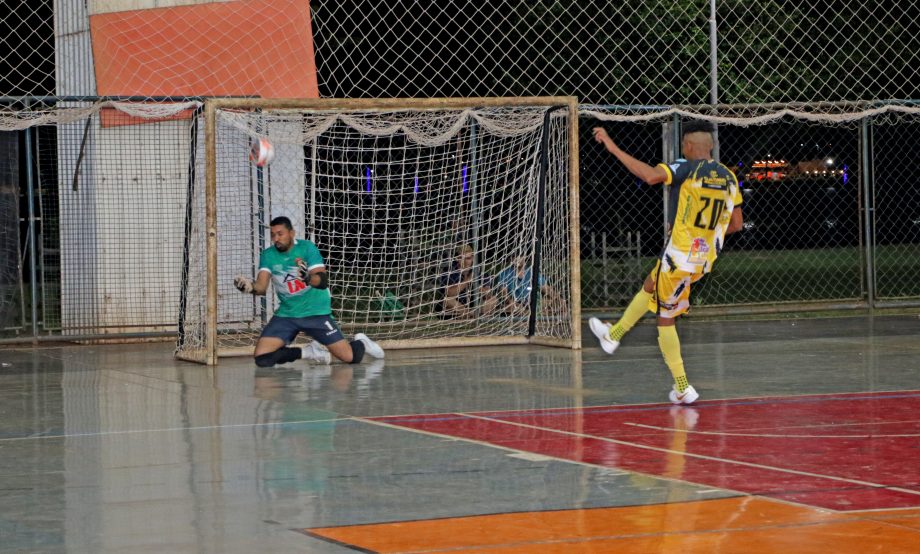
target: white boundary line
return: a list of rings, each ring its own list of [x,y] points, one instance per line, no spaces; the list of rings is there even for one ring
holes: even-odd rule
[[[546,454],[541,454],[547,458],[560,462],[574,464],[598,469],[613,470],[625,473],[645,476],[651,478],[696,487],[701,487],[703,491],[718,491],[728,493],[733,496],[712,497],[702,498],[690,502],[704,501],[740,497],[755,498],[766,501],[789,505],[814,511],[838,514],[849,514],[849,510],[838,510],[790,500],[745,492],[727,488],[711,486],[666,476],[594,463],[555,456]],[[371,419],[355,418],[367,423],[397,430],[406,431],[453,441],[464,442],[515,453],[528,452],[522,450],[480,440],[412,428]],[[440,415],[466,416],[469,414],[457,413],[441,413]],[[480,419],[502,423],[500,420],[491,420],[487,418]],[[636,446],[630,443],[623,443],[632,446]]]
[[[880,434],[858,435],[810,435],[788,434],[754,433],[744,433],[688,430],[629,422],[624,422],[625,425],[647,429],[672,432],[683,432],[691,434],[718,436],[746,437],[761,438],[835,438],[850,439],[895,438],[920,437],[920,433],[906,434]],[[876,425],[879,423],[866,423],[862,424],[829,424],[842,426],[857,425]],[[909,422],[898,422],[901,423],[917,423],[917,421],[911,421]]]
[[[819,474],[797,470],[781,468],[748,462],[726,459],[657,447],[648,446],[615,439],[541,427],[522,423],[512,422],[472,415],[466,415],[469,417],[497,423],[501,423],[526,428],[584,438],[588,438],[611,443],[671,454],[676,454],[698,459],[745,466],[765,470],[775,471],[821,479],[825,479],[875,488],[892,490],[909,494],[920,495],[920,490],[904,489],[865,481]]]
[[[669,409],[674,405],[668,402],[648,402],[640,403],[583,406],[582,407],[566,406],[547,408],[539,408],[492,410],[476,410],[472,412],[440,412],[421,414],[409,414],[361,416],[354,417],[405,418],[422,417],[437,415],[466,415],[470,413],[486,413],[490,414],[517,413],[523,414],[567,411],[571,412],[604,409],[652,408],[658,406]],[[880,397],[884,395],[920,393],[920,389],[911,389],[909,390],[875,391],[824,393],[809,393],[796,395],[776,396],[778,395],[741,397],[705,400],[686,407],[709,407],[723,403],[739,401],[777,400],[827,397],[854,396],[866,395]],[[847,398],[840,398],[842,402]]]
[[[179,427],[106,431],[64,434],[48,434],[36,433],[31,436],[0,438],[0,442],[4,442],[47,439],[62,439],[103,436],[148,433],[204,430],[230,428],[241,428],[264,427],[316,423],[355,420],[361,418],[348,417],[289,421],[259,422],[238,424],[230,424],[188,427]]]

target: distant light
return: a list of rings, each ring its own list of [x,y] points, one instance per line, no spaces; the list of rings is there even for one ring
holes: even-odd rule
[[[829,158],[825,161],[826,165],[830,166],[833,165],[834,161],[832,158]]]
[[[462,171],[463,189],[463,193],[467,193],[468,191],[468,166],[463,164]]]
[[[371,194],[372,190],[372,184],[371,177],[372,171],[370,167],[366,167],[366,192]]]
[[[844,165],[842,173],[843,177],[842,178],[843,184],[846,184],[848,180],[848,165]]]

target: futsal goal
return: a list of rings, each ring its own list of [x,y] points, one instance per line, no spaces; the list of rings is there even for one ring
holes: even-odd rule
[[[346,336],[363,331],[387,348],[535,343],[572,348],[580,348],[577,100],[572,97],[517,98],[296,100],[214,99],[204,105],[205,139],[186,210],[185,250],[177,357],[215,365],[219,356],[250,354],[261,330],[277,308],[273,292],[262,298],[240,293],[233,286],[234,275],[256,276],[260,251],[271,246],[268,223],[277,216],[288,216],[298,237],[315,241],[326,261],[335,316]],[[276,149],[273,162],[258,168],[248,158],[251,142],[266,138]],[[459,279],[469,283],[461,294],[447,300],[446,288]]]

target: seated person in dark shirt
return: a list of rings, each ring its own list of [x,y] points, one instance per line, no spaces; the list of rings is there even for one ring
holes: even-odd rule
[[[479,308],[478,315],[491,313],[495,309],[496,300],[491,293],[490,280],[483,275],[475,276],[475,255],[471,246],[464,245],[458,248],[458,252],[449,269],[440,276],[439,283],[443,290],[442,307],[443,313],[446,317],[471,318],[477,315],[477,299]]]

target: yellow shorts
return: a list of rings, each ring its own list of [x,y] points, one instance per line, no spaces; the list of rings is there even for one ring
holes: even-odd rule
[[[650,277],[653,282],[657,281],[656,290],[648,304],[649,311],[668,318],[675,318],[687,312],[690,306],[689,300],[691,285],[701,279],[705,274],[701,272],[692,273],[676,269],[668,270],[664,269],[658,275],[660,260],[651,272]],[[659,301],[659,297],[664,300]]]

